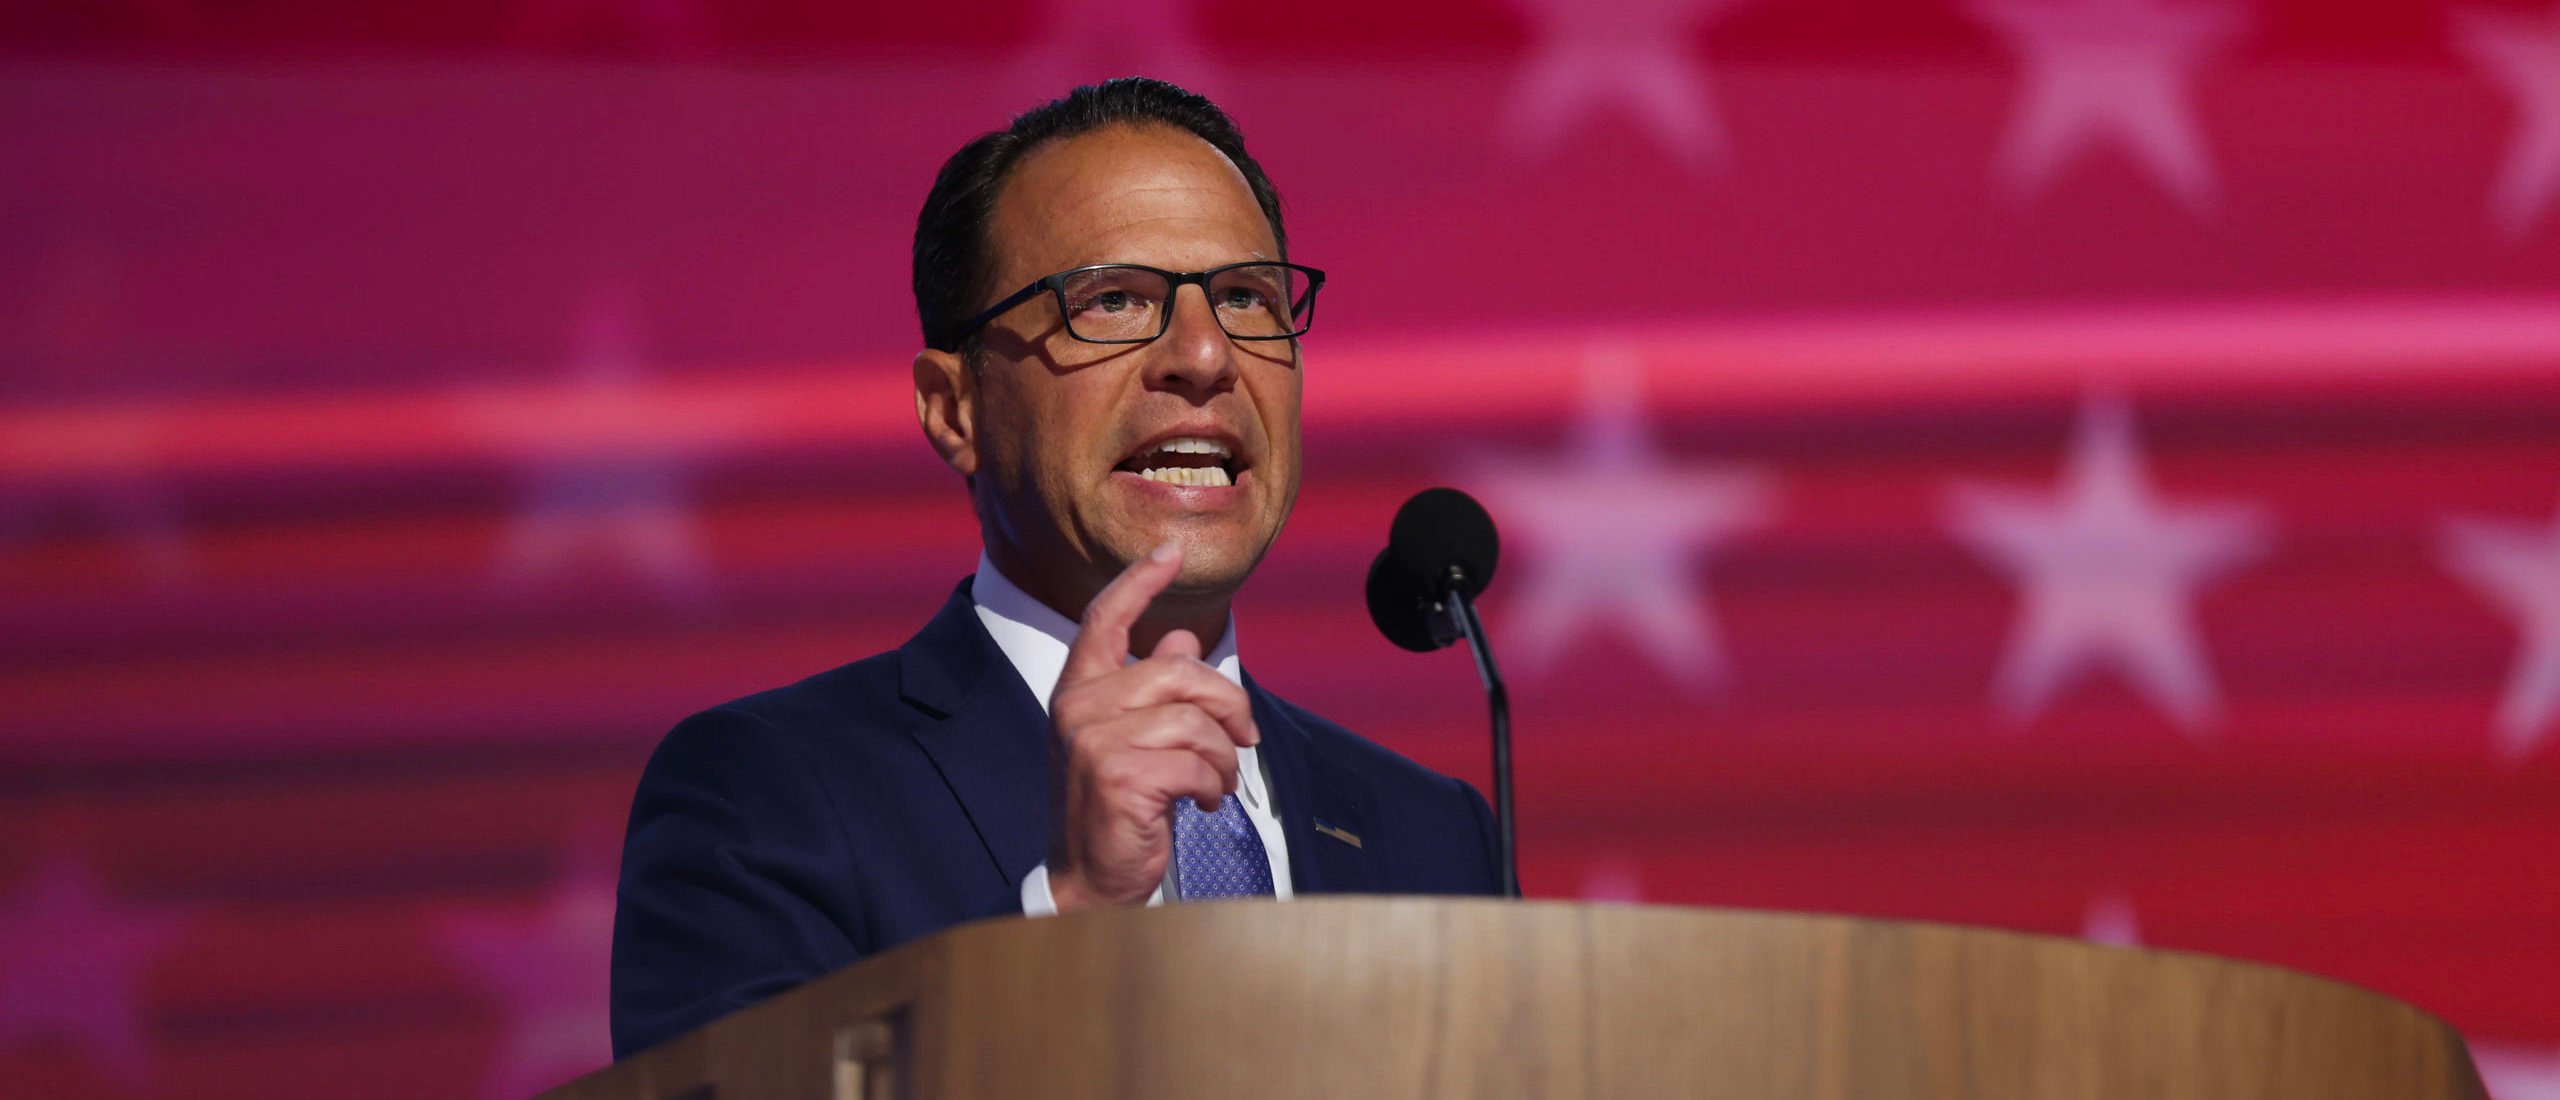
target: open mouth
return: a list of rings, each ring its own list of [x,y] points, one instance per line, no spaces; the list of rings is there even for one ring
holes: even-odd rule
[[[1223,487],[1233,485],[1245,466],[1235,457],[1231,446],[1219,440],[1197,437],[1177,437],[1158,441],[1119,463],[1114,470],[1135,474],[1150,481],[1185,487]]]

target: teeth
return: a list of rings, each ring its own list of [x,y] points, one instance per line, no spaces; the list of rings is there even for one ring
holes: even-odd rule
[[[1196,438],[1177,438],[1160,443],[1154,450],[1158,453],[1202,454],[1214,455],[1223,458],[1231,457],[1231,452],[1226,446],[1213,440]]]
[[[1232,485],[1232,480],[1224,469],[1214,467],[1204,468],[1173,467],[1169,468],[1149,468],[1142,471],[1140,476],[1153,481],[1182,486],[1221,487]]]

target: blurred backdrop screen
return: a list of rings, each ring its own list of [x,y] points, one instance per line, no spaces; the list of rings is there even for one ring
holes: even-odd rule
[[[1194,86],[1231,110],[1286,197],[1294,258],[1332,273],[1304,363],[1307,481],[1294,518],[1238,606],[1244,656],[1261,682],[1434,767],[1486,783],[1482,701],[1464,656],[1398,652],[1366,623],[1358,588],[1398,501],[1435,482],[1482,497],[1508,540],[1486,614],[1517,703],[1523,881],[1533,896],[1818,911],[1979,924],[2269,960],[2413,999],[2469,1034],[2501,1097],[2560,1096],[2560,9],[2545,0],[1310,0],[1252,7],[1184,0],[890,4],[700,0],[37,3],[0,15],[0,1078],[22,1095],[520,1095],[602,1064],[611,893],[623,812],[646,752],[683,714],[895,646],[936,609],[978,553],[964,494],[912,421],[909,234],[933,170],[963,140],[1076,83],[1139,72]]]

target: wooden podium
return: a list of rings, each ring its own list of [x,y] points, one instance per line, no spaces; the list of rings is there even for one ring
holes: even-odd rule
[[[1309,898],[1288,903],[1216,903],[975,923],[905,946],[547,1093],[558,1100],[953,1097],[1447,1097],[2020,1098],[2478,1099],[2484,1092],[2457,1033],[2420,1010],[2359,988],[2270,967],[2173,952],[2112,949],[2071,940],[1934,925],[1728,911],[1483,900]]]

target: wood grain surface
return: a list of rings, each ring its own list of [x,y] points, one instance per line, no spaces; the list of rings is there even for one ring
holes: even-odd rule
[[[2063,939],[1933,925],[1736,911],[1419,899],[1314,899],[1283,903],[1217,903],[973,924],[889,953],[554,1091],[555,1100],[864,1097],[1581,1097],[1710,1096],[1820,1100],[2061,1100],[2135,1098],[2480,1099],[2484,1094],[2458,1035],[2419,1009],[2349,985],[2270,967],[2174,952],[2116,949]]]

